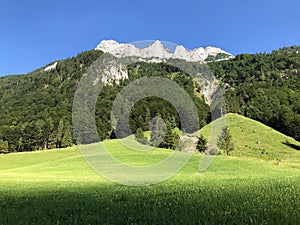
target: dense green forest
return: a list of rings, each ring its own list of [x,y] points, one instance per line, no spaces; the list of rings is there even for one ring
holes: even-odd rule
[[[235,112],[264,123],[283,133],[293,137],[299,141],[300,139],[300,54],[300,47],[293,46],[280,49],[269,54],[264,53],[251,55],[247,54],[238,55],[232,60],[211,63],[210,66],[213,71],[215,76],[222,81],[226,90],[225,95],[226,100],[227,112]]]
[[[76,143],[73,137],[71,120],[72,114],[72,103],[75,91],[78,86],[80,79],[86,70],[96,59],[102,55],[101,51],[92,50],[82,53],[75,57],[59,61],[55,69],[48,71],[44,71],[45,67],[24,75],[5,76],[0,78],[0,152],[33,151],[33,150],[66,147]],[[300,141],[300,79],[299,75],[300,69],[300,61],[299,46],[280,49],[269,54],[241,54],[230,60],[209,63],[210,68],[221,82],[226,91],[225,96],[227,112],[235,112],[260,121]],[[186,74],[176,67],[161,63],[147,63],[139,62],[127,67],[130,80],[124,80],[119,84],[104,86],[100,93],[96,107],[96,121],[99,135],[102,140],[115,137],[111,121],[111,108],[114,100],[120,90],[130,82],[136,79],[150,74],[174,80],[191,96],[199,112],[199,120],[202,126],[210,122],[210,108],[199,94],[195,92],[195,82]],[[144,99],[134,106],[131,112],[130,125],[133,132],[140,128],[145,131],[149,129],[149,120],[159,112],[162,118],[170,123],[174,124],[180,128],[181,124],[176,111],[171,104],[161,99],[152,97]]]
[[[100,51],[91,51],[82,53],[75,57],[58,62],[56,69],[51,71],[44,71],[44,68],[36,70],[28,74],[2,77],[0,79],[0,124],[0,139],[4,142],[8,142],[8,149],[2,148],[1,152],[30,151],[39,149],[56,148],[69,146],[73,141],[71,120],[72,100],[77,86],[82,75],[88,66],[102,54]]]
[[[102,52],[93,50],[82,53],[75,57],[58,62],[56,68],[50,71],[44,71],[44,67],[26,75],[8,76],[0,78],[0,104],[1,106],[0,117],[1,124],[0,129],[0,151],[5,153],[10,152],[31,151],[41,149],[45,149],[58,148],[70,146],[76,142],[73,137],[71,120],[72,114],[72,106],[74,94],[82,76],[86,70],[96,59],[102,55]],[[115,138],[115,134],[111,122],[111,110],[114,100],[121,89],[133,80],[150,74],[157,76],[171,79],[183,87],[193,100],[199,112],[199,120],[203,126],[209,121],[209,106],[205,103],[204,99],[194,95],[194,83],[191,77],[181,71],[177,68],[162,63],[158,64],[150,64],[141,62],[128,66],[129,80],[124,80],[119,84],[104,86],[99,95],[96,107],[95,118],[97,125],[99,136],[101,140]],[[138,127],[144,130],[149,130],[149,120],[154,117],[159,112],[163,120],[175,123],[180,128],[180,123],[177,112],[170,103],[158,98],[151,97],[138,102],[132,110],[130,121],[130,125],[133,133],[135,133]],[[93,142],[92,138],[85,142]],[[117,126],[115,129],[123,129]]]

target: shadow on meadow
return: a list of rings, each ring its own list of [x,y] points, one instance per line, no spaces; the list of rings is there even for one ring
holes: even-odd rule
[[[246,183],[242,180],[233,180],[228,182],[213,184],[199,184],[192,182],[183,184],[168,182],[157,185],[142,187],[130,187],[112,184],[106,184],[83,186],[69,186],[58,188],[53,187],[46,191],[25,190],[14,195],[1,193],[0,202],[1,215],[0,224],[127,224],[275,224],[297,224],[300,219],[297,209],[299,205],[296,201],[299,197],[299,192],[297,198],[297,185],[293,182],[279,181],[269,184],[265,181]]]

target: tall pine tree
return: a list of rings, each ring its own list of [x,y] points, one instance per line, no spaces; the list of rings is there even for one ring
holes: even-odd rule
[[[67,123],[64,130],[64,133],[61,144],[63,148],[64,147],[69,147],[73,145],[72,129],[71,125],[68,123]]]

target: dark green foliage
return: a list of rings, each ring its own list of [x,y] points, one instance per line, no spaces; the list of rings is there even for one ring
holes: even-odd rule
[[[293,46],[280,48],[279,50],[273,51],[273,53],[278,54],[292,54],[290,53],[295,54],[293,53],[299,54],[300,52],[300,46],[295,46],[295,45]]]
[[[200,135],[198,138],[197,146],[196,147],[198,151],[202,153],[203,152],[205,152],[207,146],[207,142],[208,143],[206,138],[201,134]]]
[[[173,66],[162,63],[149,64],[149,63],[140,62],[129,66],[128,67],[129,76],[130,80],[126,81],[125,80],[125,84],[132,81],[142,77],[154,76],[158,76],[169,79],[177,83],[181,87],[189,94],[195,105],[198,110],[199,120],[202,126],[206,124],[210,121],[209,114],[210,109],[203,99],[195,95],[195,86],[197,85],[190,76]],[[163,99],[156,97],[148,97],[136,103],[131,112],[130,126],[133,133],[135,133],[136,129],[139,127],[143,128],[143,130],[149,130],[149,126],[150,118],[154,118],[157,112],[160,113],[163,120],[172,122],[172,126],[176,126],[175,125],[181,129],[181,122],[178,113],[172,104]],[[184,101],[183,104],[182,111],[184,111]],[[192,120],[188,120],[192,123],[195,122]],[[189,132],[193,133],[192,128]],[[193,126],[191,125],[186,127],[188,128]],[[188,113],[185,115],[188,116]]]
[[[53,136],[54,132],[54,126],[52,118],[50,117],[45,120],[45,122],[42,122],[41,133],[42,140],[43,144],[43,149],[48,149],[51,144],[52,138],[51,140],[51,136]]]
[[[143,144],[147,144],[147,139],[144,134],[144,131],[140,128],[139,127],[136,131],[135,135],[135,139],[139,142]]]
[[[211,62],[224,59],[228,58],[230,55],[223,53],[218,53],[217,55],[213,56],[214,55],[210,55],[204,60],[207,62]]]
[[[0,77],[0,119],[1,123],[0,132],[0,136],[3,140],[8,142],[9,148],[9,152],[22,151],[31,151],[33,150],[60,147],[63,136],[63,132],[64,126],[59,121],[71,122],[72,103],[75,91],[80,78],[85,71],[91,64],[95,60],[102,54],[100,51],[90,51],[79,54],[78,56],[58,62],[56,69],[49,71],[45,71],[42,68],[25,75]]]
[[[56,138],[55,140],[56,144],[56,148],[60,148],[62,147],[62,143],[60,142],[62,142],[64,127],[64,123],[62,119],[59,122],[56,134]]]
[[[224,127],[222,131],[222,133],[218,138],[218,146],[220,149],[225,151],[227,156],[231,153],[230,152],[234,151],[234,145],[233,143],[231,134],[228,128],[226,127]]]
[[[69,124],[70,123],[66,124],[64,131],[64,133],[61,144],[61,147],[71,147],[73,144],[72,129],[71,125]]]
[[[176,118],[173,116],[171,116],[171,118],[170,116],[168,120],[172,129],[176,128],[177,126]]]
[[[8,153],[8,142],[6,141],[4,141],[0,139],[0,154],[4,154]]]
[[[118,87],[108,86],[104,86],[101,91],[98,98],[96,105],[95,119],[96,121],[98,134],[101,140],[103,140],[108,139],[113,136],[113,130],[111,122],[111,110],[113,103],[113,102],[116,97],[119,90],[119,88]]]
[[[283,133],[293,137],[297,140],[300,140],[300,75],[300,60],[299,47],[294,46],[289,48],[283,48],[270,54],[260,54],[250,55],[246,54],[238,55],[232,60],[210,63],[210,67],[213,71],[215,76],[223,81],[226,90],[225,97],[227,112],[231,112],[238,113],[261,122]]]
[[[171,149],[175,150],[177,146],[178,142],[180,138],[180,136],[174,132],[173,131],[170,123],[168,121],[166,124],[167,128],[166,132],[162,141],[159,146],[159,147],[164,148]]]
[[[160,116],[164,121],[168,121],[169,119],[173,118],[173,126],[179,126],[181,125],[175,121],[179,121],[179,116],[174,107],[170,103],[165,100],[155,97],[150,97],[144,99],[140,101],[133,107],[131,111],[130,122],[130,126],[132,131],[135,132],[137,128],[141,128],[146,131],[151,129],[149,127],[151,118],[154,118],[158,112]]]
[[[30,151],[41,149],[58,148],[71,145],[70,139],[73,141],[73,133],[68,131],[66,136],[66,123],[71,125],[72,107],[74,94],[82,76],[86,70],[96,59],[102,55],[102,52],[93,50],[82,53],[75,57],[60,61],[58,61],[56,68],[50,71],[46,71],[42,68],[25,75],[0,77],[0,119],[1,123],[0,132],[0,138],[8,142],[8,146],[9,152]],[[170,119],[172,123],[172,127],[180,127],[180,121],[177,112],[171,104],[162,99],[155,97],[151,97],[144,99],[139,102],[132,108],[129,120],[131,131],[128,126],[123,125],[129,121],[120,121],[115,128],[111,122],[111,110],[114,100],[121,89],[132,81],[142,77],[151,76],[158,76],[170,79],[179,84],[192,98],[198,110],[199,119],[203,125],[209,122],[209,108],[202,98],[194,96],[194,83],[191,77],[181,71],[177,68],[163,63],[155,64],[150,64],[141,62],[128,66],[129,79],[122,82],[118,85],[111,85],[104,86],[99,94],[95,109],[95,119],[99,138],[91,133],[90,121],[88,112],[80,112],[81,126],[79,130],[82,135],[76,138],[78,143],[84,144],[112,138],[116,138],[116,132],[121,137],[126,137],[128,134],[135,133],[138,128],[142,128],[143,132],[149,130],[150,120],[159,112],[162,118],[166,121]]]

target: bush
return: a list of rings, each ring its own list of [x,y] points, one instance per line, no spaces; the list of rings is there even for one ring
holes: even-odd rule
[[[140,128],[139,127],[136,131],[135,136],[135,140],[142,144],[146,144],[148,143],[147,139],[144,135],[144,133],[142,129]]]
[[[207,141],[201,133],[200,136],[199,135],[198,140],[196,148],[199,152],[205,152],[207,145],[208,142]]]

